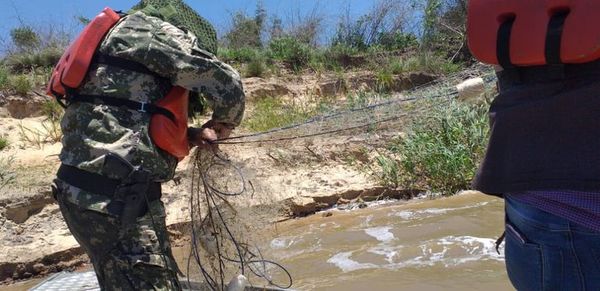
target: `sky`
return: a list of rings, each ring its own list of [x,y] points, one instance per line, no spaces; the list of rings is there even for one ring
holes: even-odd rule
[[[80,29],[77,19],[77,15],[92,18],[106,6],[110,7],[116,10],[127,10],[139,0],[15,0],[0,0],[0,39],[8,39],[10,30],[22,24],[43,28],[53,26],[64,31],[75,32]],[[305,15],[314,11],[325,17],[325,25],[330,28],[335,27],[340,15],[345,14],[347,10],[351,16],[357,16],[366,13],[377,0],[262,0],[269,15],[278,14],[285,22],[296,21],[298,14]],[[258,0],[186,0],[199,14],[211,21],[221,35],[229,26],[231,22],[231,15],[238,11],[244,11],[251,15],[254,13]]]

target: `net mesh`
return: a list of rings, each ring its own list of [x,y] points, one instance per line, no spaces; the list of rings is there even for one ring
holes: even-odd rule
[[[486,91],[494,91],[496,79],[494,70],[488,66],[476,65],[467,70],[437,80],[397,95],[386,95],[368,94],[341,105],[325,113],[296,124],[263,132],[242,135],[221,140],[220,144],[248,144],[264,142],[284,141],[295,139],[310,138],[325,135],[332,135],[338,133],[348,133],[354,130],[372,127],[371,131],[382,130],[389,127],[401,128],[410,118],[417,116],[419,112],[427,111],[433,106],[438,106],[455,99],[458,95],[457,84],[474,77],[482,77]]]
[[[248,169],[238,166],[221,153],[206,151],[195,151],[191,176],[192,182],[190,205],[191,228],[190,233],[190,251],[187,268],[188,278],[203,281],[209,290],[224,290],[228,280],[239,274],[244,274],[254,286],[274,286],[284,288],[292,286],[292,277],[284,267],[273,261],[256,246],[265,245],[261,239],[266,239],[265,230],[272,224],[278,208],[272,205],[265,208],[247,207],[247,200],[255,195],[261,196],[263,189],[255,189],[251,181],[246,180]],[[472,77],[481,77],[484,81],[485,89],[493,93],[496,80],[493,69],[486,66],[475,66],[457,74],[445,77],[396,96],[386,96],[378,98],[367,98],[359,102],[355,100],[338,108],[300,123],[263,132],[242,135],[219,141],[223,144],[248,144],[272,142],[274,147],[288,147],[289,143],[278,144],[277,142],[295,139],[309,139],[320,136],[353,135],[360,132],[364,133],[366,127],[373,133],[381,134],[386,131],[396,134],[412,118],[419,118],[421,112],[427,112],[434,106],[441,106],[457,98],[459,94],[456,85]]]
[[[291,276],[283,266],[264,257],[258,245],[264,245],[265,230],[272,221],[273,212],[260,207],[249,207],[245,201],[252,197],[254,190],[252,185],[245,177],[243,171],[222,154],[208,151],[195,151],[192,175],[192,192],[190,203],[191,228],[190,233],[190,251],[187,263],[187,278],[205,283],[206,290],[224,290],[229,280],[240,274],[244,275],[252,286],[273,286],[288,289],[292,284]]]
[[[212,25],[205,19],[199,15],[196,11],[181,0],[142,0],[131,9],[131,11],[135,11],[147,9],[153,9],[158,12],[162,19],[181,29],[187,30],[191,32],[197,37],[200,48],[207,50],[213,54],[217,54],[217,36],[216,31]]]

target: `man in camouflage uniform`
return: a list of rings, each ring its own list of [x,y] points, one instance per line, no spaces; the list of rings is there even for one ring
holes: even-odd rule
[[[195,145],[206,145],[206,141],[225,137],[241,122],[244,109],[244,95],[239,74],[230,67],[216,59],[216,34],[211,26],[180,0],[143,0],[110,31],[97,50],[103,54],[140,63],[163,78],[102,64],[92,64],[85,83],[77,93],[116,97],[151,103],[165,96],[172,86],[184,87],[192,92],[203,93],[213,110],[212,120],[201,129],[189,129],[190,142]],[[55,192],[63,215],[72,233],[89,256],[93,264],[102,290],[181,290],[177,278],[178,270],[171,251],[165,221],[165,210],[160,198],[149,203],[146,210],[130,224],[122,224],[121,214],[111,208],[113,200],[109,197],[82,190],[57,178]],[[148,172],[153,182],[164,182],[172,179],[178,160],[155,146],[149,135],[150,114],[126,108],[74,101],[67,109],[61,124],[64,135],[60,158],[63,164],[112,179],[124,179],[122,169],[113,168],[106,158],[112,155]],[[182,14],[189,18],[179,18]]]

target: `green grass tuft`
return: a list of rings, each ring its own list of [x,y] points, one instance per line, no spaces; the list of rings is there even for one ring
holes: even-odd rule
[[[23,74],[18,74],[20,75],[12,76],[9,80],[9,88],[13,90],[16,94],[18,94],[22,96],[26,96],[28,92],[30,92],[33,88],[33,83],[29,75]]]
[[[14,161],[14,157],[0,157],[0,190],[14,183],[16,178],[16,173],[13,168]]]
[[[9,142],[7,138],[5,137],[0,136],[0,151],[1,151],[8,147],[9,146]]]
[[[316,113],[316,109],[309,109],[299,104],[287,103],[278,98],[270,97],[265,97],[256,101],[254,110],[251,116],[244,122],[244,126],[255,133],[289,125],[303,121],[311,117]]]

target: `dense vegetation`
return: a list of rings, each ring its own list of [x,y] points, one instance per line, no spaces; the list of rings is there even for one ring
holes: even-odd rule
[[[391,0],[380,0],[366,13],[353,19],[346,15],[339,19],[332,35],[326,35],[325,18],[314,10],[306,15],[302,15],[301,21],[284,25],[279,15],[269,16],[260,3],[253,16],[240,12],[233,15],[232,26],[221,40],[220,58],[235,65],[248,77],[279,74],[282,69],[297,72],[307,70],[315,72],[363,69],[384,73],[399,74],[410,71],[422,71],[441,74],[457,71],[472,61],[465,44],[464,19],[466,8],[465,0],[415,0],[411,1]]]
[[[395,188],[399,187],[417,189],[424,189],[438,194],[451,195],[461,190],[470,188],[470,183],[485,152],[487,143],[488,133],[487,105],[469,105],[455,101],[436,104],[428,111],[410,124],[406,136],[392,140],[389,144],[386,153],[378,154],[377,161],[379,168],[377,174],[383,184]]]
[[[460,70],[462,66],[470,63],[471,59],[466,48],[464,33],[465,0],[380,0],[373,5],[372,9],[357,17],[340,16],[336,25],[326,24],[325,16],[320,14],[318,5],[309,13],[296,12],[295,21],[283,21],[283,15],[270,15],[259,1],[253,16],[241,11],[233,14],[230,28],[221,36],[218,56],[223,60],[234,64],[246,77],[257,76],[278,75],[287,71],[298,72],[306,71],[317,72],[359,69],[372,70],[380,74],[400,74],[413,71],[423,71],[441,74]],[[32,89],[40,87],[46,80],[51,70],[71,38],[69,34],[53,28],[37,28],[27,25],[21,25],[10,30],[10,41],[4,42],[4,56],[0,61],[0,91],[24,95]],[[81,25],[89,21],[80,16]],[[328,27],[335,27],[333,31]]]

